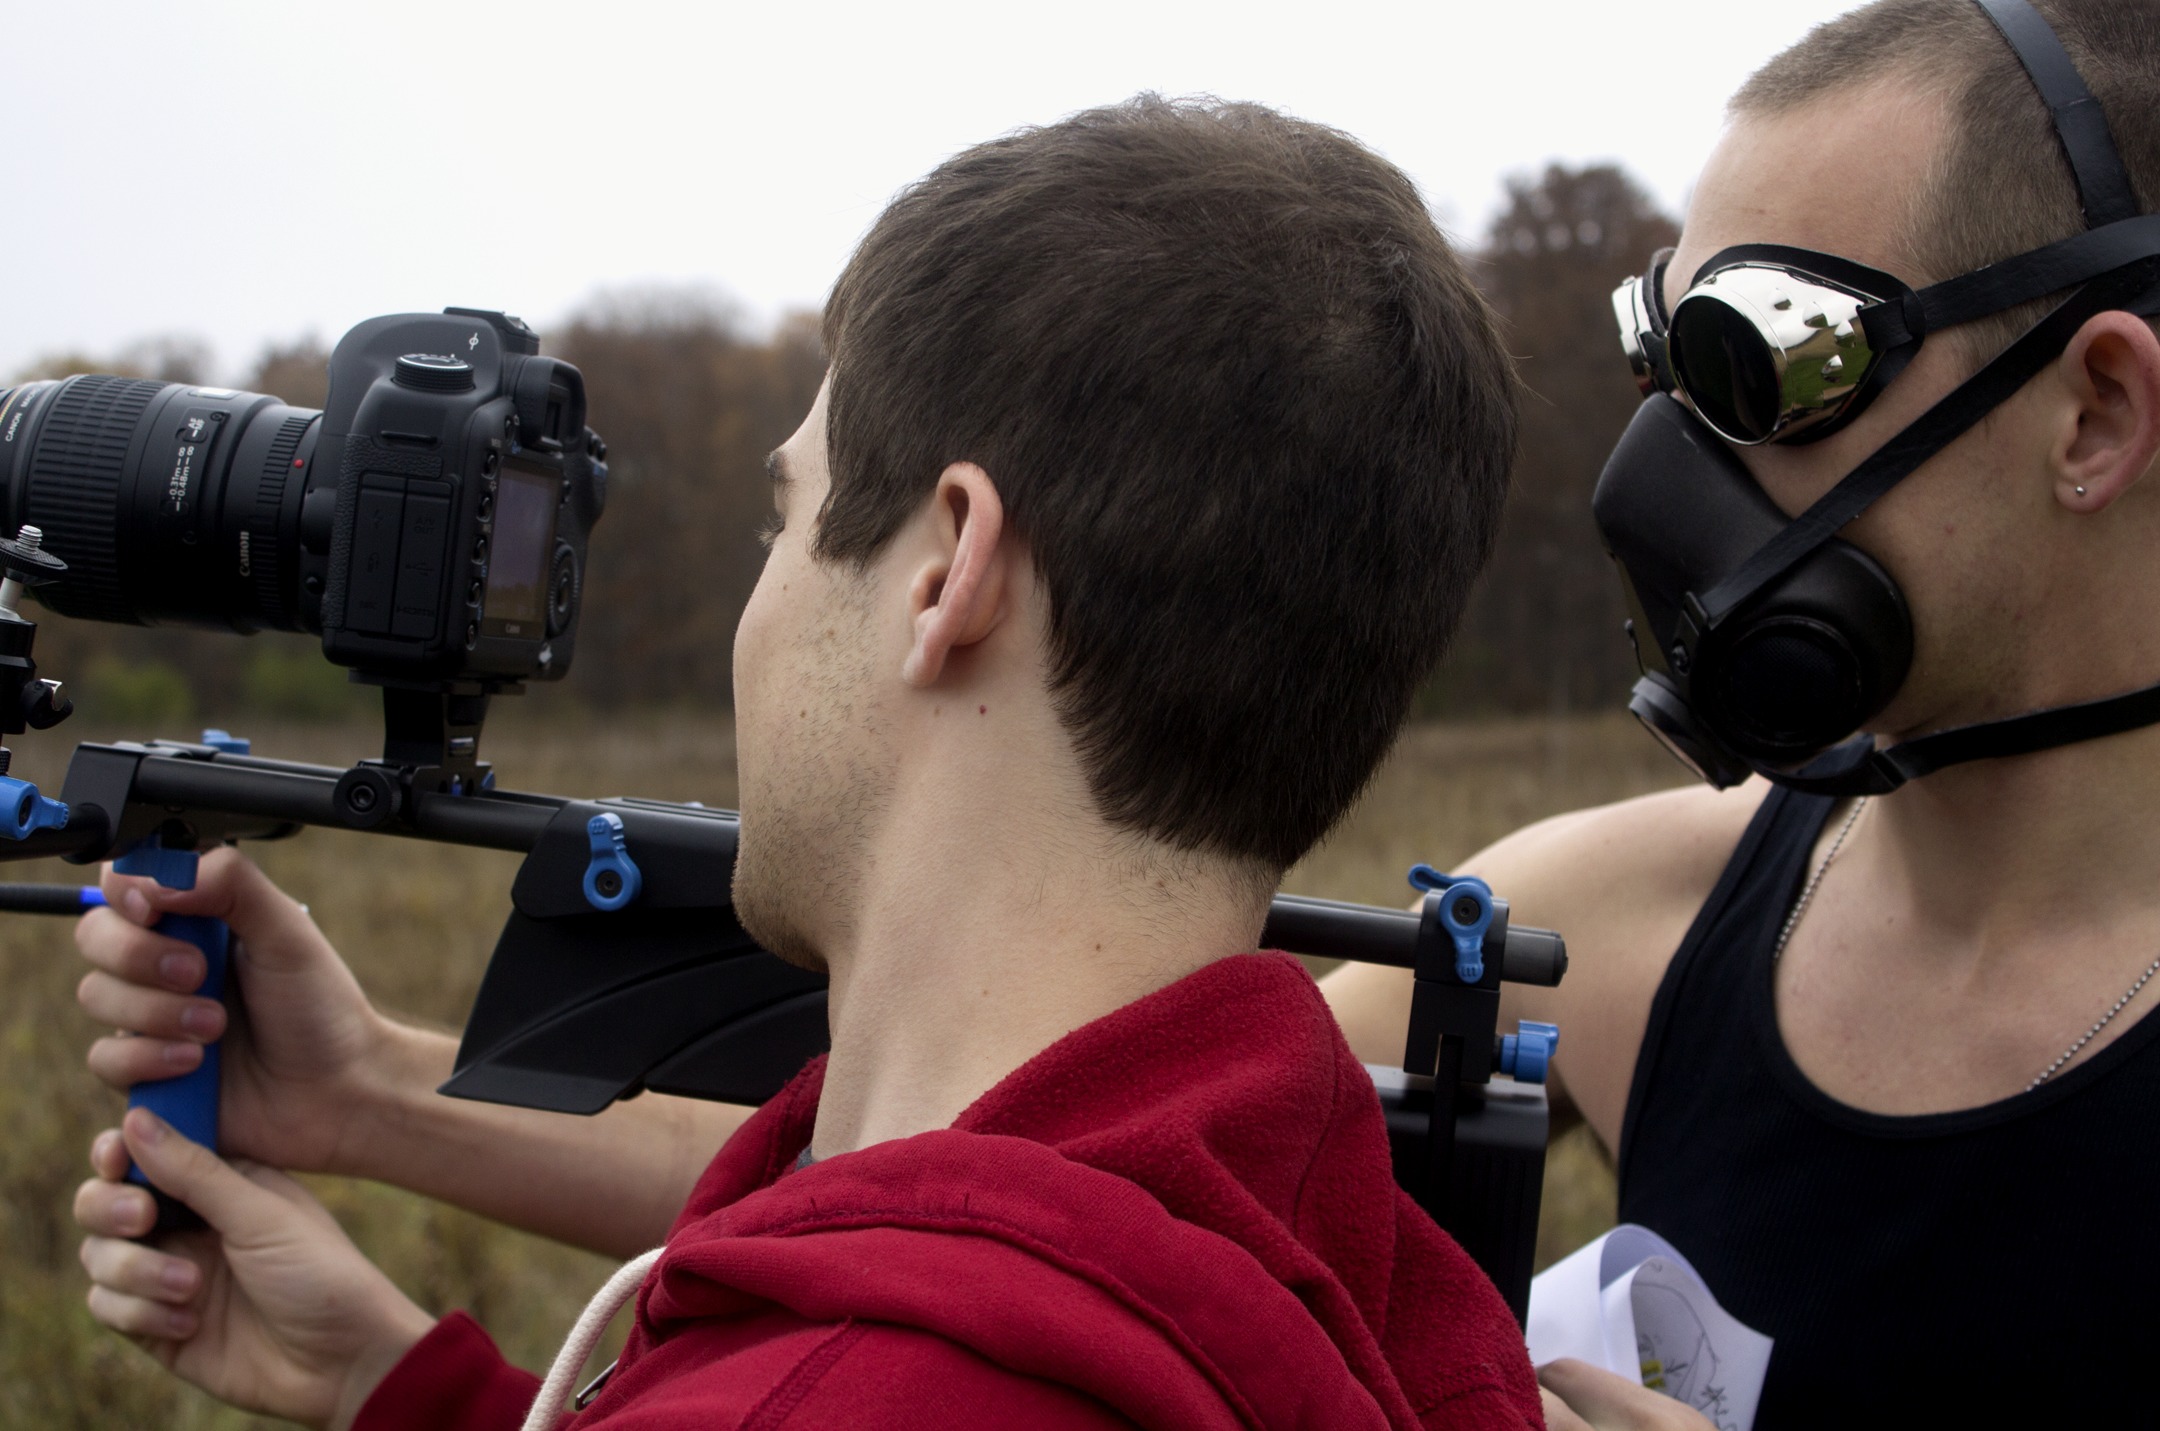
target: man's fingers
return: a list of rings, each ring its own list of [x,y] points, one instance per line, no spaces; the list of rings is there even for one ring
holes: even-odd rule
[[[192,944],[136,926],[111,907],[90,910],[77,922],[75,938],[78,949],[88,963],[126,982],[186,994],[200,988],[208,972],[203,954]]]
[[[193,1309],[173,1306],[126,1294],[93,1283],[87,1298],[88,1307],[95,1319],[112,1329],[131,1336],[167,1341],[182,1341],[194,1336],[199,1327],[199,1318]]]
[[[93,1139],[90,1149],[90,1162],[93,1170],[100,1177],[109,1181],[117,1181],[125,1176],[128,1160],[124,1141],[118,1128],[101,1130]]]
[[[78,983],[77,1004],[96,1022],[163,1039],[210,1042],[223,1035],[228,1021],[226,1010],[219,1001],[142,987],[122,980],[101,970],[93,970]]]
[[[224,920],[239,938],[277,949],[303,930],[319,940],[302,906],[280,891],[253,863],[228,846],[206,851],[199,863],[195,887],[188,890],[164,889],[145,879],[114,874],[107,865],[100,884],[110,905],[135,923],[149,923],[165,913],[200,915]]]
[[[102,1236],[85,1237],[80,1247],[80,1260],[93,1283],[122,1294],[170,1305],[185,1305],[202,1289],[202,1271],[188,1259],[156,1250],[138,1242]]]
[[[148,1235],[156,1224],[156,1209],[151,1194],[138,1185],[101,1177],[84,1183],[78,1189],[74,1204],[74,1217],[78,1224],[91,1234],[113,1238],[138,1238]]]
[[[198,1042],[127,1036],[108,1036],[93,1043],[85,1061],[93,1075],[108,1086],[124,1092],[139,1083],[175,1077],[194,1071],[204,1059],[203,1046]]]
[[[1547,1431],[1595,1431],[1595,1429],[1549,1389],[1541,1386],[1540,1395]]]
[[[1629,1379],[1572,1358],[1560,1358],[1538,1369],[1540,1386],[1559,1398],[1596,1431],[1700,1431],[1712,1424],[1691,1407]]]
[[[258,1186],[206,1148],[186,1138],[146,1109],[134,1108],[123,1119],[123,1131],[130,1154],[152,1184],[193,1209],[213,1228],[227,1234],[267,1230],[292,1214],[284,1200]]]

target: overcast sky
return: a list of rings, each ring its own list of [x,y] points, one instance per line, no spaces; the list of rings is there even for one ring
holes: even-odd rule
[[[0,376],[54,351],[107,353],[144,336],[187,333],[210,341],[223,378],[243,374],[265,343],[313,333],[328,341],[365,316],[454,304],[505,307],[546,328],[600,288],[703,284],[737,298],[755,319],[818,303],[854,241],[893,191],[967,143],[1146,89],[1258,100],[1352,131],[1409,171],[1450,230],[1474,239],[1499,203],[1504,178],[1551,161],[1619,160],[1676,213],[1719,124],[1722,100],[1751,69],[1846,0],[1463,3],[1198,4],[1183,0],[1102,0],[1084,5],[957,3],[787,5],[584,3],[26,3],[0,3],[0,129],[9,139],[0,222]]]

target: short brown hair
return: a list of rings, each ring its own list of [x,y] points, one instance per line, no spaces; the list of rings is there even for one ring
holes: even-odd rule
[[[1049,602],[1051,685],[1101,810],[1114,825],[1191,849],[1284,869],[1321,838],[1369,780],[1451,632],[1496,531],[1514,433],[1513,374],[1486,306],[1405,176],[1346,135],[1254,105],[1142,97],[970,148],[900,194],[878,219],[836,284],[825,317],[832,372],[826,425],[832,484],[812,550],[825,559],[867,563],[929,496],[946,464],[968,459],[988,470],[1042,577]]]
[[[1916,196],[1906,248],[1916,272],[1900,275],[1916,285],[1952,277],[2070,236],[2085,228],[2073,177],[2043,101],[2001,33],[1974,0],[1880,0],[1814,29],[1759,70],[1730,101],[1737,116],[1774,116],[1852,86],[1894,77],[1939,94],[1948,108],[1950,132],[1925,192]],[[2031,0],[2056,33],[2104,114],[2142,210],[2151,213],[2160,194],[2160,0]],[[1978,361],[1990,357],[2049,306],[2042,302],[1955,329]]]

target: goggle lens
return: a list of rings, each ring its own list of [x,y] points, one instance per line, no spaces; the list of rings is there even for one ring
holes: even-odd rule
[[[1767,441],[1777,430],[1784,405],[1778,365],[1762,332],[1740,312],[1718,301],[1684,302],[1674,314],[1668,352],[1675,379],[1698,414],[1714,429],[1736,441],[1751,444]]]

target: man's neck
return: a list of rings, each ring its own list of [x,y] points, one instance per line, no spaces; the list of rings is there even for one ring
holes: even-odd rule
[[[1059,1037],[1182,978],[1217,958],[1254,949],[1265,914],[1265,897],[1210,862],[1134,845],[1082,817],[1070,822],[1074,836],[992,792],[997,818],[976,820],[949,801],[902,805],[880,836],[881,851],[853,907],[848,934],[827,952],[833,1044],[811,1149],[819,1158],[950,1125],[969,1104]]]
[[[2063,909],[2083,911],[2101,925],[2160,900],[2160,819],[2160,725],[2020,756],[1978,760],[1917,779],[1881,801],[1874,814],[1876,855],[1914,893],[1913,917],[1938,930],[2028,937],[2035,919],[2059,919]],[[2160,628],[2133,605],[2104,597],[2142,589],[2147,546],[2134,558],[2087,553],[2088,585],[2058,573],[2061,598],[2012,606],[2005,624],[2023,638],[2014,648],[2007,642],[1978,668],[1993,671],[1993,690],[1977,707],[1929,721],[1931,730],[2118,695],[2160,679]],[[2104,629],[2096,629],[2090,612],[2112,609]]]
[[[2023,756],[1972,762],[1917,780],[1881,800],[1867,821],[1877,828],[1853,853],[1878,868],[1911,895],[1910,916],[1943,936],[1969,935],[1975,948],[2003,946],[2070,932],[2060,926],[2067,913],[2075,922],[2107,925],[2160,903],[2160,819],[2160,726]]]

